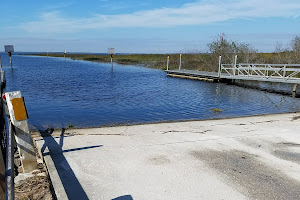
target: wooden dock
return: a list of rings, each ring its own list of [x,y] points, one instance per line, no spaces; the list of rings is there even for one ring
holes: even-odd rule
[[[193,79],[197,80],[210,81],[219,81],[218,72],[210,72],[204,71],[186,70],[166,70],[168,76],[182,78]]]

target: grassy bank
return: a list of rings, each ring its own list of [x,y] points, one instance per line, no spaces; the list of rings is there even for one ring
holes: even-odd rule
[[[113,60],[117,63],[121,64],[136,65],[140,65],[151,68],[162,69],[166,69],[167,61],[167,56],[170,55],[170,62],[169,69],[178,69],[179,63],[179,54],[131,54],[127,55],[114,55]],[[182,69],[187,69],[209,71],[218,71],[218,55],[212,54],[182,54]],[[296,63],[300,60],[296,57],[293,57],[293,54],[289,52],[284,52],[280,53],[264,53],[238,54],[238,63]],[[110,62],[110,55],[78,54],[66,54],[66,57],[76,60],[81,60],[99,62]],[[227,55],[222,57],[222,63],[233,63],[234,59],[234,55],[226,54]],[[63,53],[51,54],[49,52],[48,56],[55,57],[64,57]],[[47,56],[47,54],[37,54],[40,56]]]
[[[128,55],[114,55],[113,61],[119,64],[137,65],[141,65],[146,67],[160,69],[166,69],[167,61],[167,54],[130,54]],[[207,54],[184,54],[182,57],[182,67],[186,69],[205,70],[217,70],[217,67],[213,68],[210,68],[211,64],[211,55]],[[110,55],[104,55],[82,54],[66,54],[66,57],[76,60],[81,60],[99,62],[110,62]],[[179,54],[169,54],[170,58],[170,62],[169,69],[177,69],[179,65]],[[63,57],[63,54],[48,54],[48,56],[55,57]],[[37,54],[40,56],[47,56],[47,54]]]

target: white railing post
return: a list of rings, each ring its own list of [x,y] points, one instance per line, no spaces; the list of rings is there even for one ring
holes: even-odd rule
[[[235,55],[234,68],[234,74],[233,74],[235,77],[236,71],[237,59],[237,55]]]
[[[167,72],[169,69],[169,55],[167,58]]]
[[[265,66],[264,73],[264,78],[266,78],[266,68],[267,70],[266,65],[263,66]]]
[[[179,70],[181,70],[181,64],[182,58],[182,54],[180,54],[180,59],[179,66]]]
[[[221,65],[221,58],[222,56],[220,54],[219,59],[219,67],[218,76],[220,79],[221,75],[221,70],[222,72]]]
[[[286,78],[285,79],[286,76],[286,63],[284,66],[283,77],[284,81]]]

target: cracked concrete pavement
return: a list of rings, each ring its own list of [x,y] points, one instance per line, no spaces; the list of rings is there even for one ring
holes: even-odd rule
[[[264,200],[283,199],[300,199],[300,113],[292,113],[288,114],[282,114],[201,121],[178,122],[112,127],[77,129],[69,129],[62,132],[58,130],[48,133],[42,137],[38,137],[39,133],[34,133],[37,147],[42,151],[58,199],[146,199],[237,199],[260,199]]]

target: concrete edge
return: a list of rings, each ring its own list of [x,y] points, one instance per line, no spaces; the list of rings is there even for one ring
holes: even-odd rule
[[[87,129],[107,128],[118,127],[138,126],[149,125],[164,124],[166,123],[175,124],[179,122],[200,122],[216,120],[221,121],[221,120],[234,119],[245,118],[274,116],[285,115],[296,114],[300,114],[300,109],[299,111],[291,112],[278,113],[270,114],[261,114],[245,116],[241,116],[225,117],[218,118],[200,119],[195,119],[179,120],[171,121],[169,120],[165,121],[149,122],[145,122],[130,124],[123,124],[105,125],[86,127],[79,127],[69,128],[65,128],[66,131],[74,130]],[[40,135],[33,135],[34,140],[35,139],[42,138]],[[35,133],[35,134],[39,132],[39,130],[30,130],[31,134]],[[61,128],[54,128],[54,132],[55,131],[61,130]]]
[[[40,139],[38,138],[33,138],[33,141],[38,153],[40,156],[44,161],[47,172],[51,181],[51,184],[53,188],[57,200],[67,200],[68,198],[63,186],[53,161],[50,155],[44,156],[43,156],[41,151],[36,141],[36,139]]]
[[[56,197],[59,200],[67,200],[68,198],[68,197],[65,190],[60,178],[57,171],[53,161],[51,157],[51,156],[48,155],[44,157],[44,162],[45,160],[47,170],[49,174]]]

